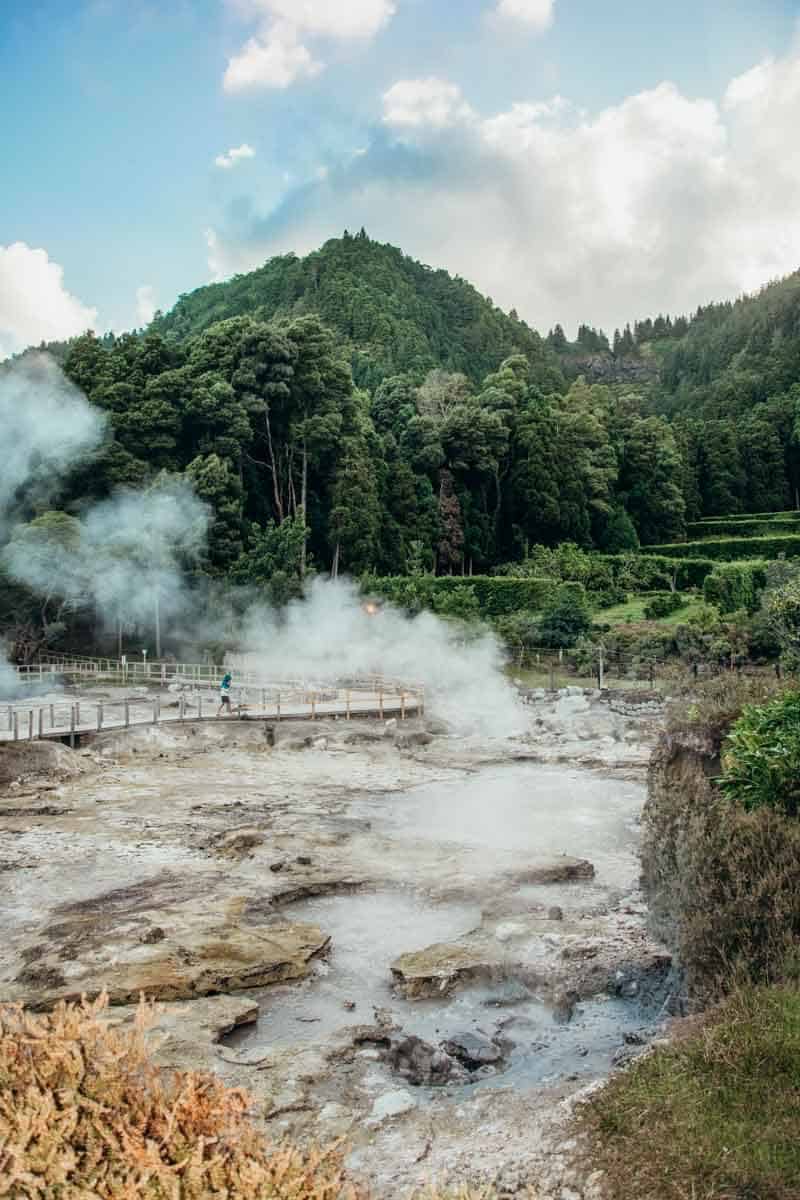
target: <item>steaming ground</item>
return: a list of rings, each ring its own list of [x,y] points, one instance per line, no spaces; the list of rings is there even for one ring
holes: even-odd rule
[[[300,678],[313,681],[374,674],[425,687],[430,709],[461,733],[478,733],[489,738],[521,735],[527,723],[517,694],[502,674],[502,652],[492,633],[475,634],[425,611],[412,618],[387,604],[372,616],[363,609],[356,585],[346,580],[332,581],[315,579],[305,600],[293,602],[281,616],[253,607],[244,620],[241,644],[252,649],[231,659],[242,668],[256,671],[264,679]]]
[[[623,765],[642,762],[655,730],[651,715],[615,712],[603,700],[574,695],[525,710],[528,730],[522,739],[436,736],[422,722],[283,724],[274,728],[274,747],[260,722],[155,727],[100,736],[78,753],[47,743],[0,747],[0,845],[4,938],[0,948],[0,998],[42,1003],[106,986],[123,1017],[142,989],[167,1005],[153,1038],[161,1062],[214,1070],[255,1094],[254,1109],[273,1137],[349,1138],[351,1165],[388,1198],[441,1173],[498,1183],[507,1195],[535,1182],[541,1197],[591,1196],[569,1162],[565,1124],[573,1098],[610,1069],[613,1056],[634,1051],[623,1039],[651,1037],[662,999],[665,958],[644,936],[642,901],[635,891],[637,818],[644,790],[635,778],[536,764],[535,757],[566,753],[580,735],[583,755]],[[435,1046],[440,1037],[470,1034],[481,1042],[507,1034],[502,1060],[483,1074],[437,1088],[412,1083],[386,1055],[408,1032]],[[245,1040],[230,1046],[222,1035],[238,1023]]]

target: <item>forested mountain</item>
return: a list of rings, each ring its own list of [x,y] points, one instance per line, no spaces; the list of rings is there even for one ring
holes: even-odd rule
[[[464,374],[476,384],[510,355],[523,352],[530,360],[553,365],[553,385],[558,384],[558,368],[554,357],[537,334],[513,314],[507,316],[466,281],[413,260],[393,246],[371,241],[363,230],[353,237],[348,232],[302,259],[293,254],[270,259],[263,267],[223,283],[213,284],[181,297],[169,313],[157,316],[151,327],[154,332],[181,339],[200,333],[221,320],[246,314],[260,321],[316,314],[337,336],[338,342],[350,360],[356,385],[373,389],[388,375],[407,372],[419,381],[434,367]]]
[[[184,475],[214,512],[205,571],[244,582],[297,579],[307,558],[321,569],[402,573],[416,567],[444,572],[485,571],[523,556],[530,545],[571,541],[612,551],[683,538],[687,519],[719,514],[778,511],[794,502],[800,485],[800,277],[794,276],[747,300],[700,309],[693,318],[645,318],[611,337],[586,324],[571,343],[558,326],[543,340],[513,315],[507,317],[465,282],[421,265],[361,234],[329,242],[314,255],[273,259],[253,273],[191,293],[142,333],[98,338],[89,333],[58,349],[67,374],[108,417],[105,447],[66,481],[56,506],[72,514],[121,485],[147,485],[162,473]]]

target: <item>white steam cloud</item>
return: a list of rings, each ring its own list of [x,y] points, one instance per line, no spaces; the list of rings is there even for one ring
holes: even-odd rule
[[[312,581],[305,600],[294,602],[282,616],[255,609],[246,616],[241,641],[251,652],[232,661],[263,672],[265,680],[295,678],[310,682],[377,673],[393,680],[425,687],[427,709],[451,724],[458,731],[501,737],[519,733],[526,725],[516,694],[502,674],[502,654],[497,640],[489,633],[467,639],[461,629],[425,611],[412,619],[388,604],[371,616],[364,609],[357,588],[351,581]]]
[[[162,475],[143,491],[122,491],[90,508],[78,521],[61,513],[54,523],[29,523],[44,512],[67,472],[100,445],[105,433],[105,419],[47,356],[37,354],[5,368],[0,375],[0,425],[4,430],[7,453],[0,479],[0,545],[0,566],[10,577],[41,595],[75,606],[93,606],[109,625],[131,629],[141,625],[156,633],[156,649],[166,622],[184,616],[189,602],[185,573],[205,548],[209,511],[185,479]],[[5,653],[0,653],[0,694],[12,693],[17,678]]]
[[[4,536],[10,523],[23,504],[28,508],[42,505],[55,490],[64,474],[79,458],[95,449],[101,441],[104,430],[104,418],[68,379],[49,356],[36,353],[2,369],[0,376],[0,426],[3,432],[4,460],[0,478],[0,537]]]

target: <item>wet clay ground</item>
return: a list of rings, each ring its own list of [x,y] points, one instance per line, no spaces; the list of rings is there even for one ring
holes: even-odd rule
[[[444,736],[436,723],[264,727],[261,723],[145,730],[104,737],[76,754],[51,745],[14,751],[0,762],[0,859],[5,937],[0,952],[0,998],[44,1007],[60,998],[108,989],[117,1019],[126,1019],[141,990],[165,1003],[153,1040],[162,1062],[212,1069],[252,1091],[257,1116],[274,1135],[349,1140],[351,1165],[387,1197],[443,1172],[493,1182],[510,1195],[534,1179],[543,1195],[591,1195],[596,1182],[574,1177],[563,1129],[572,1099],[658,1032],[666,996],[667,958],[645,935],[637,880],[636,837],[644,786],[632,768],[645,758],[654,719],[608,713],[596,699],[588,715],[576,695],[581,730],[564,730],[591,761],[614,761],[615,770],[602,773],[536,762],[555,757],[554,704],[529,714],[529,736],[493,742]]]

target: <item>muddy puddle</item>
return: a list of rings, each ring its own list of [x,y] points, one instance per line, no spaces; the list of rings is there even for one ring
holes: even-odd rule
[[[437,1094],[495,1082],[525,1088],[569,1078],[595,1077],[608,1073],[613,1062],[653,1035],[665,997],[661,980],[642,990],[628,981],[585,999],[569,991],[559,996],[513,967],[494,969],[491,980],[459,986],[434,999],[407,999],[390,968],[399,956],[441,943],[452,944],[475,932],[503,942],[502,921],[562,909],[565,917],[587,918],[610,910],[636,886],[637,834],[643,789],[639,784],[585,772],[520,764],[487,768],[392,795],[359,796],[349,803],[346,816],[365,822],[384,840],[387,860],[424,861],[433,848],[447,866],[449,888],[441,889],[435,874],[410,886],[377,886],[360,892],[322,896],[280,907],[280,917],[316,925],[330,936],[330,946],[306,980],[262,991],[258,1025],[238,1032],[228,1042],[249,1057],[259,1051],[325,1041],[344,1028],[384,1022],[391,1030],[383,1044],[367,1043],[358,1053],[375,1060],[375,1069]],[[526,863],[564,855],[589,859],[595,866],[594,878],[549,884],[525,882]],[[439,1069],[436,1052],[448,1046],[449,1064]]]

